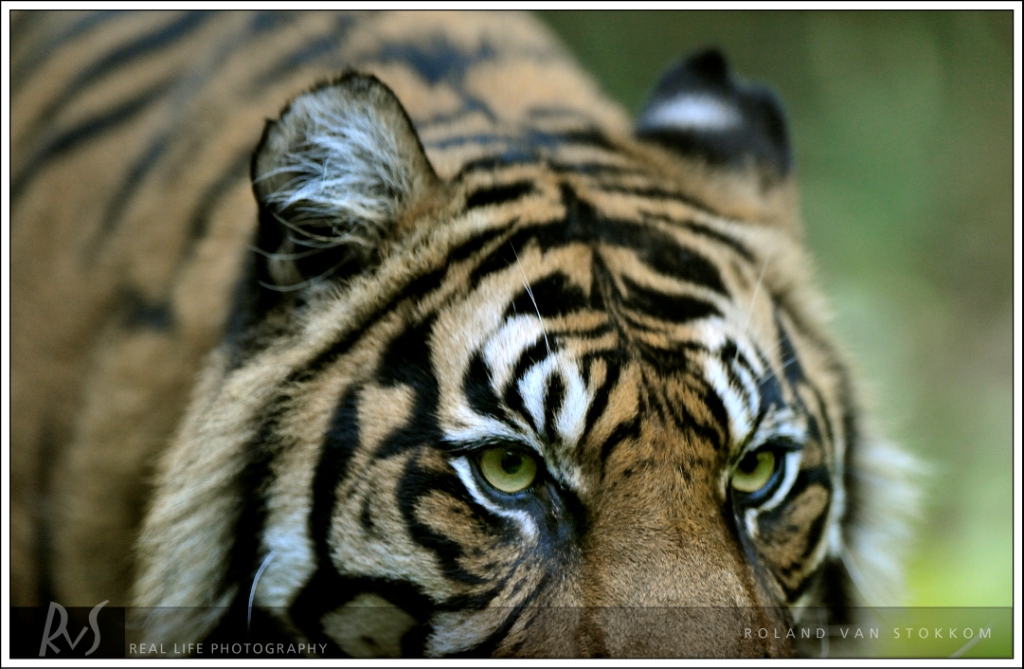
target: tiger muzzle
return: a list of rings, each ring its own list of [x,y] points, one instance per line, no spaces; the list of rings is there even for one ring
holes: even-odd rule
[[[675,504],[636,509],[638,498],[623,498],[620,503],[605,506],[619,511],[598,516],[583,545],[582,568],[570,584],[547,600],[567,604],[538,609],[522,638],[505,646],[505,654],[539,657],[683,658],[785,657],[794,652],[784,633],[761,633],[787,629],[788,617],[785,608],[778,606],[742,554],[739,545],[710,500],[702,505],[690,496],[685,515],[675,512]]]

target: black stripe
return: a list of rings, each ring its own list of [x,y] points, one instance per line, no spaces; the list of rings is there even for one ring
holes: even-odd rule
[[[352,456],[360,443],[360,432],[358,420],[358,387],[352,386],[347,389],[336,410],[324,440],[312,487],[313,502],[308,522],[308,530],[315,547],[317,570],[289,608],[289,617],[311,642],[327,645],[328,655],[342,655],[340,649],[323,631],[320,620],[328,612],[335,609],[355,594],[344,588],[343,580],[332,560],[329,542],[332,518],[337,504],[337,491],[339,483],[345,479]]]
[[[131,329],[149,329],[157,331],[168,331],[174,327],[175,319],[173,310],[169,301],[150,302],[134,286],[120,290],[121,309],[123,314],[124,327]]]
[[[559,439],[555,426],[556,417],[564,402],[566,387],[560,374],[554,373],[547,378],[544,401],[544,436],[549,443],[554,443]]]
[[[265,32],[272,32],[293,23],[301,14],[301,12],[282,10],[266,10],[253,13],[251,25],[251,30],[253,34],[257,34]]]
[[[319,617],[308,615],[307,604],[316,604],[315,597],[334,595],[331,610],[337,609],[360,594],[371,593],[383,598],[396,607],[410,615],[417,623],[402,636],[401,643],[402,657],[417,657],[423,655],[425,642],[431,631],[431,627],[427,622],[435,609],[434,602],[415,585],[409,582],[370,577],[339,577],[329,582],[312,580],[288,610],[292,623],[302,622],[295,626],[306,635],[309,642],[326,644],[326,652],[320,653],[319,657],[350,657],[323,633],[322,620],[323,614],[318,611]],[[314,592],[315,585],[332,590]],[[259,638],[250,637],[250,641],[260,642]],[[240,636],[235,636],[231,641],[237,641]]]
[[[562,141],[571,143],[597,147],[610,151],[617,151],[618,149],[601,131],[596,128],[589,128],[582,130],[576,130],[567,132],[561,135],[564,139]],[[543,133],[545,136],[549,133]]]
[[[470,658],[489,657],[493,656],[499,644],[505,639],[528,605],[530,605],[547,586],[550,579],[550,574],[545,574],[532,592],[512,610],[499,627],[480,644],[468,650],[450,655],[450,657],[466,657]],[[530,607],[535,611],[544,611],[544,608]]]
[[[512,266],[516,258],[515,247],[511,241],[507,241],[486,255],[469,276],[468,283],[470,289],[475,289],[483,278],[505,270]],[[520,229],[512,235],[513,240],[525,237]]]
[[[778,332],[779,346],[784,375],[791,386],[795,387],[805,380],[805,376],[797,355],[790,339],[783,325],[780,315],[776,312],[775,320]]]
[[[689,371],[691,364],[688,352],[700,352],[704,350],[702,346],[693,342],[679,341],[666,342],[667,348],[656,345],[637,337],[630,342],[637,356],[662,375],[683,373]]]
[[[796,389],[801,386],[809,387],[821,403],[820,395],[817,389],[806,377],[791,341],[782,323],[780,313],[776,311],[775,320],[779,335],[779,343],[784,369],[784,374],[793,389],[794,400],[806,417],[808,422],[808,439],[820,441],[822,434],[818,421],[814,413],[809,410],[803,398]],[[827,411],[822,413],[824,419],[828,421]],[[832,425],[828,422],[827,428],[830,434]]]
[[[404,300],[425,296],[439,287],[447,272],[447,263],[442,266],[423,275],[412,281],[385,301],[381,302],[363,318],[353,323],[347,334],[319,354],[305,367],[297,370],[289,376],[288,383],[311,379],[341,356],[377,322],[382,318],[394,312],[395,308]],[[467,256],[478,250],[484,243],[501,232],[492,230],[483,234],[484,240],[478,235],[449,251],[448,259]]]
[[[797,560],[806,560],[822,538],[831,505],[833,488],[830,469],[825,465],[818,465],[800,470],[783,503],[771,510],[758,515],[758,528],[762,536],[778,531],[788,532],[790,522],[788,518],[792,502],[812,485],[818,485],[824,488],[828,494],[828,502],[823,510],[812,522],[806,533],[806,543],[803,552]]]
[[[581,287],[572,283],[568,276],[560,272],[556,272],[531,284],[528,291],[526,287],[515,296],[504,314],[504,318],[519,315],[536,315],[542,318],[555,318],[585,309],[589,306],[589,302]]]
[[[711,423],[701,420],[693,413],[684,402],[674,402],[660,394],[656,396],[665,413],[671,418],[676,428],[685,433],[692,433],[698,438],[707,442],[717,451],[721,451],[728,443],[728,429],[727,416],[718,396],[709,387],[704,386],[698,402],[710,411],[715,422]],[[700,386],[700,382],[690,375],[691,387]]]
[[[631,330],[642,332],[661,334],[663,335],[668,333],[673,329],[672,325],[661,322],[652,322],[641,317],[627,312],[621,312],[616,314],[617,318],[627,324]]]
[[[448,264],[462,261],[479,251],[482,247],[491,242],[497,237],[507,232],[507,226],[501,226],[479,232],[470,240],[450,250],[446,255]],[[511,225],[516,221],[511,221],[506,225]]]
[[[31,74],[42,66],[57,50],[79,37],[87,34],[112,19],[125,15],[124,11],[106,11],[91,12],[47,40],[45,44],[37,44],[32,47],[30,58],[19,58],[16,62],[12,62],[11,83],[11,96],[14,97],[23,85],[28,81]],[[12,52],[21,45],[19,38],[33,27],[25,24],[27,20],[38,22],[47,20],[47,11],[23,11],[13,15],[10,30]],[[21,20],[15,20],[14,16],[20,16]]]
[[[629,293],[623,301],[623,305],[628,308],[648,315],[663,321],[678,323],[684,323],[713,316],[721,316],[721,312],[712,304],[689,296],[668,294],[649,289],[635,282],[627,276],[623,276],[622,281]]]
[[[726,245],[746,260],[752,263],[756,260],[754,254],[741,243],[735,239],[717,231],[703,224],[690,220],[681,220],[670,217],[664,214],[647,211],[641,211],[642,215],[648,219],[661,221],[673,226],[684,228],[696,234]],[[709,212],[717,216],[715,212]]]
[[[237,516],[234,520],[233,543],[229,554],[228,567],[223,582],[208,585],[217,592],[222,593],[234,586],[240,591],[245,589],[245,584],[251,583],[258,566],[261,537],[266,524],[268,493],[268,483],[272,476],[271,465],[284,446],[277,432],[278,423],[284,411],[285,397],[277,396],[262,413],[263,418],[253,437],[242,452],[245,462],[234,484],[233,496],[238,502]],[[237,599],[243,596],[239,593]]]
[[[628,439],[638,440],[640,436],[640,420],[635,417],[628,422],[617,425],[613,431],[601,446],[600,452],[601,470],[603,479],[606,463],[611,454],[616,447]]]
[[[489,371],[483,358],[482,352],[477,351],[472,358],[464,374],[462,388],[470,406],[476,413],[499,420],[504,420],[504,414],[498,397],[491,385]]]
[[[150,53],[172,45],[191,33],[214,14],[213,12],[194,11],[187,12],[175,21],[139,37],[102,57],[82,72],[75,81],[65,88],[61,95],[41,112],[35,122],[37,126],[45,125],[51,118],[71,103],[74,98],[97,80],[109,75],[115,74],[115,70],[125,65],[133,64]]]
[[[591,430],[607,407],[612,392],[620,377],[622,364],[621,355],[616,355],[615,352],[609,352],[613,354],[600,356],[606,361],[606,376],[600,388],[598,388],[587,412],[585,420],[585,426],[583,432],[583,438],[590,434]]]
[[[509,184],[493,186],[476,191],[467,197],[466,210],[492,205],[498,205],[514,201],[533,191],[533,183],[528,181],[521,181]]]
[[[335,69],[341,69],[344,65],[340,51],[342,43],[355,24],[355,18],[346,14],[334,16],[334,25],[327,34],[319,37],[303,40],[297,50],[288,53],[256,77],[253,83],[253,90],[261,91],[273,84],[282,80],[299,68],[308,64],[320,62]]]
[[[579,198],[567,185],[560,188],[566,212],[566,229],[572,233],[574,239],[589,239],[611,245],[633,249],[641,261],[659,273],[684,281],[704,286],[723,295],[727,294],[715,265],[693,250],[680,245],[670,236],[641,223],[603,217],[589,202]]]
[[[648,176],[647,172],[640,167],[598,162],[586,162],[569,163],[554,161],[544,162],[545,167],[557,174],[570,175],[607,176]]]
[[[478,145],[512,145],[517,144],[520,138],[514,135],[501,135],[487,134],[463,135],[425,142],[425,145],[435,149],[442,150],[454,147],[461,147],[469,144]],[[533,157],[534,154],[530,152],[524,152],[522,155]]]
[[[87,248],[86,255],[93,256],[106,238],[116,226],[127,207],[135,190],[144,177],[156,163],[167,147],[167,141],[170,136],[170,132],[163,132],[155,140],[151,142],[149,147],[139,160],[133,165],[121,186],[108,205],[107,211],[102,220],[100,228]]]
[[[440,284],[446,274],[446,268],[439,268],[422,275],[408,284],[357,322],[351,323],[351,328],[347,334],[315,357],[307,366],[293,372],[289,380],[309,380],[325,369],[346,352],[378,321],[394,312],[398,305],[405,300],[421,297],[435,290]]]
[[[434,554],[445,577],[469,586],[487,584],[486,580],[464,569],[461,564],[465,549],[460,542],[447,536],[424,524],[417,517],[417,509],[420,499],[436,491],[440,491],[464,503],[471,508],[480,508],[470,496],[461,480],[453,474],[444,474],[431,470],[421,470],[417,465],[415,457],[410,457],[406,465],[396,495],[401,513],[405,521],[410,538]]]
[[[424,130],[433,129],[439,127],[446,127],[457,123],[473,115],[481,110],[472,104],[467,104],[464,99],[461,106],[457,109],[453,111],[441,112],[431,116],[424,116],[415,118],[415,128],[420,135],[425,134]]]
[[[718,450],[725,447],[731,443],[730,432],[729,416],[724,404],[719,396],[709,384],[705,384],[701,400],[710,412],[717,425],[720,430],[720,434],[715,433],[714,447]]]
[[[498,54],[491,42],[483,41],[472,51],[465,50],[438,30],[421,43],[397,42],[385,42],[378,47],[377,52],[365,56],[386,63],[397,62],[412,69],[431,85],[444,81],[459,88],[465,75],[470,69],[495,58]]]
[[[360,525],[368,535],[381,536],[377,530],[376,525],[372,517],[371,510],[371,503],[376,499],[371,495],[376,494],[380,491],[376,489],[369,492],[362,500],[359,518]]]
[[[697,252],[684,246],[679,245],[670,237],[641,226],[630,226],[619,223],[614,225],[601,226],[599,237],[603,242],[633,249],[640,260],[659,273],[686,282],[702,286],[722,295],[728,294],[721,280],[717,267]]]
[[[609,319],[605,318],[600,322],[588,329],[581,327],[577,328],[571,323],[567,323],[563,328],[551,327],[546,327],[545,331],[548,335],[549,339],[556,342],[562,337],[570,337],[577,341],[593,341],[601,338],[610,333],[616,332],[615,326]],[[586,356],[582,360],[587,361]],[[592,352],[586,355],[592,355]]]
[[[435,374],[431,364],[429,342],[434,320],[430,318],[403,331],[388,345],[376,372],[379,385],[387,387],[402,385],[408,387],[415,395],[410,418],[402,429],[396,430],[378,446],[375,457],[383,459],[426,445],[440,444],[443,439],[443,434],[437,422],[437,415],[440,392]]]
[[[580,145],[600,148],[611,151],[616,149],[603,134],[597,129],[566,132],[551,132],[529,129],[517,135],[507,135],[488,133],[482,133],[471,135],[462,135],[429,142],[429,146],[441,150],[470,144],[483,145],[507,145],[515,150],[515,155],[523,158],[536,156],[537,149],[555,149],[569,145]],[[503,158],[495,156],[499,161],[495,165],[506,165],[510,162],[508,157]],[[463,167],[460,174],[467,168]]]
[[[475,287],[482,278],[492,273],[504,270],[515,261],[517,250],[536,242],[542,251],[576,242],[592,244],[596,242],[631,249],[641,261],[660,274],[705,287],[722,295],[728,295],[716,266],[694,250],[680,245],[669,235],[635,222],[603,218],[590,204],[576,198],[568,188],[563,188],[563,197],[566,202],[566,215],[564,219],[526,226],[514,232],[507,242],[489,255],[470,275],[470,286]]]
[[[524,226],[510,236],[507,242],[485,257],[470,274],[469,283],[474,289],[484,277],[503,271],[514,264],[518,250],[535,243],[544,251],[576,242],[589,243],[598,242],[630,249],[636,253],[638,258],[660,274],[710,289],[723,295],[728,294],[716,267],[711,261],[692,250],[679,245],[670,237],[642,225],[620,220],[603,219],[599,220],[578,218],[570,215],[569,219]]]
[[[744,367],[755,379],[760,378],[754,373],[745,356],[740,353],[734,340],[729,337],[718,353],[718,355],[729,381],[729,385],[738,392],[743,395],[746,400],[751,399],[746,396],[747,389],[736,369],[736,366]],[[764,396],[762,395],[762,409],[764,405]]]
[[[233,188],[245,182],[252,151],[248,147],[240,152],[215,181],[206,187],[189,217],[188,236],[189,246],[182,257],[189,257],[195,245],[206,236],[210,216],[225,196],[229,194]]]
[[[118,193],[110,204],[100,232],[94,245],[98,245],[109,232],[116,227],[135,190],[164,153],[170,138],[174,135],[183,133],[180,126],[176,131],[165,130],[152,140],[148,149],[130,170]],[[183,108],[204,85],[220,71],[222,66],[237,50],[233,41],[228,47],[219,49],[212,61],[195,73],[183,78],[179,83],[173,97],[178,116],[188,116]],[[253,16],[251,31],[257,33],[288,23],[291,15],[287,12],[262,12]],[[200,211],[191,215],[192,240],[205,233],[196,231],[198,227],[205,227],[206,212]],[[218,181],[213,194],[207,192],[199,201],[205,203],[218,198],[222,184]],[[252,155],[252,149],[248,148],[238,157],[247,169]],[[195,156],[187,155],[185,161],[195,161]],[[200,208],[212,209],[213,204],[204,204]],[[187,165],[174,167],[188,169]],[[231,171],[237,169],[232,163]],[[183,255],[189,257],[190,250]]]
[[[514,165],[497,156],[489,155],[484,157],[471,160],[464,163],[456,174],[452,179],[452,183],[458,183],[466,177],[477,172],[489,172],[493,173],[498,172],[502,169],[514,166]]]
[[[759,404],[758,415],[758,422],[772,410],[773,406],[780,409],[787,406],[782,387],[776,375],[768,368],[758,381]]]
[[[482,172],[500,174],[502,170],[529,164],[557,174],[584,174],[592,176],[608,175],[623,176],[646,176],[648,173],[638,167],[598,162],[590,162],[568,163],[550,160],[540,162],[531,154],[524,152],[522,161],[510,160],[509,156],[500,156],[490,155],[468,161],[462,165],[451,181],[455,184],[470,175]]]
[[[165,79],[125,102],[103,113],[92,117],[61,133],[52,140],[31,159],[25,169],[14,179],[11,189],[12,203],[17,201],[32,178],[49,162],[74,149],[83,143],[130,120],[145,110],[166,91],[171,81]]]
[[[823,397],[817,387],[808,383],[807,386],[813,394],[816,400],[819,410],[821,416],[825,426],[825,436],[829,444],[834,448],[835,442],[835,438],[833,429],[827,406]],[[818,433],[817,420],[815,417],[812,422],[814,431]],[[812,419],[814,415],[812,412]]]
[[[721,243],[729,247],[745,259],[751,262],[754,262],[754,255],[742,244],[736,240],[724,234],[718,232],[709,227],[692,221],[682,223],[687,229],[695,233]]]
[[[436,611],[457,612],[485,610],[495,598],[500,595],[508,581],[508,575],[495,581],[492,587],[482,592],[476,593],[455,595],[446,599],[436,606]],[[517,582],[513,587],[513,594],[520,588],[521,583]],[[484,568],[488,570],[496,565],[488,563]]]
[[[519,414],[539,433],[541,426],[534,424],[534,418],[526,408],[524,399],[519,389],[519,381],[532,366],[544,360],[551,352],[548,346],[548,341],[543,337],[539,337],[533,344],[522,352],[517,362],[512,374],[505,387],[503,393],[505,405]]]
[[[668,200],[684,203],[703,212],[714,214],[714,210],[702,201],[690,195],[677,191],[668,190],[656,187],[641,187],[601,184],[594,186],[595,191],[606,193],[613,193],[633,196],[648,199]]]

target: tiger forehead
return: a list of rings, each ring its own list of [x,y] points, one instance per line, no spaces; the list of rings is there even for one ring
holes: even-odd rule
[[[740,335],[756,328],[774,338],[772,301],[767,290],[758,292],[756,271],[739,242],[725,243],[708,223],[654,219],[645,222],[615,218],[589,202],[564,183],[532,195],[532,181],[516,180],[490,190],[486,213],[516,222],[470,260],[465,295],[439,312],[430,334],[431,363],[442,385],[440,415],[448,439],[461,443],[527,439],[542,453],[613,439],[615,413],[624,409],[722,447],[747,437],[759,412],[757,386],[771,372],[768,360]],[[521,220],[532,196],[549,207],[547,215]],[[601,444],[602,461],[615,445]],[[778,352],[778,344],[766,347],[773,358]],[[743,396],[744,407],[731,400],[754,388]],[[777,400],[783,400],[787,390],[779,390]]]

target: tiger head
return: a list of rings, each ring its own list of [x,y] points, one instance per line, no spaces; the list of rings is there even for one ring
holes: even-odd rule
[[[438,175],[408,114],[389,88],[372,76],[351,71],[296,98],[265,131],[251,165],[261,222],[227,337],[210,359],[180,432],[165,458],[141,539],[137,603],[170,608],[146,622],[153,634],[168,640],[201,640],[227,621],[266,616],[286,636],[315,643],[319,653],[348,655],[763,656],[797,652],[792,641],[749,631],[782,628],[822,607],[834,617],[859,598],[850,583],[871,566],[872,511],[885,502],[862,491],[879,451],[863,430],[849,371],[821,324],[825,307],[812,288],[802,247],[785,121],[776,98],[766,89],[736,80],[717,51],[705,51],[663,77],[631,136],[609,133],[577,116],[535,113],[523,150],[481,151],[446,178]]]

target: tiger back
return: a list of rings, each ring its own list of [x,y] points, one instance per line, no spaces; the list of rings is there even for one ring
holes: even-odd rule
[[[145,641],[185,643],[222,636],[257,619],[326,655],[783,656],[804,650],[787,639],[743,636],[742,629],[784,627],[812,615],[841,620],[851,605],[888,603],[897,579],[901,515],[911,508],[902,455],[873,436],[846,362],[824,325],[828,308],[813,286],[804,251],[787,133],[781,107],[771,91],[736,78],[717,51],[702,51],[666,72],[635,124],[602,94],[533,18],[506,14],[24,13],[12,21],[11,303],[12,603],[136,606]]]

